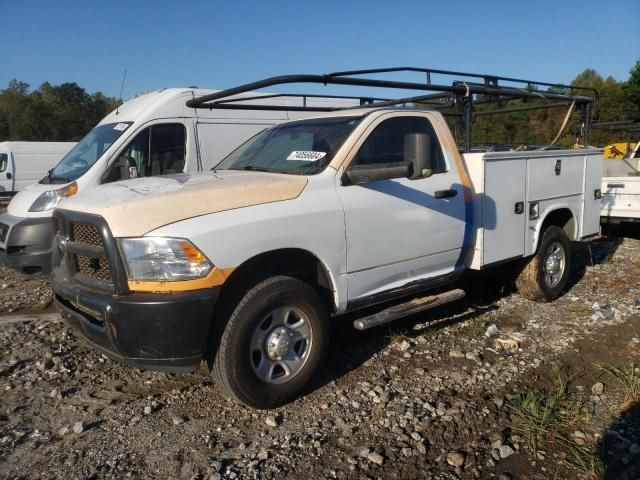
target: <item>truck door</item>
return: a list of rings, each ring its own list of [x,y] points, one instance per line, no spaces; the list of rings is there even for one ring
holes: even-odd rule
[[[9,153],[0,152],[0,194],[13,191],[13,185],[14,179],[11,157],[10,159],[11,154]]]
[[[338,190],[345,212],[347,247],[347,272],[349,301],[380,295],[384,296],[385,291],[396,290],[420,282],[426,283],[453,272],[461,257],[465,234],[465,208],[463,190],[452,158],[444,153],[427,114],[390,113],[375,121],[352,151],[346,166],[384,163],[405,162],[405,136],[417,133],[425,134],[431,139],[429,168],[413,178],[405,178],[377,181],[354,185],[338,185]]]

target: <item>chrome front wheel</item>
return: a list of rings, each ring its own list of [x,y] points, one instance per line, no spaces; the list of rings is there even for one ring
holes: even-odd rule
[[[226,322],[211,361],[212,374],[220,388],[230,397],[248,406],[256,408],[272,408],[283,405],[297,397],[322,364],[328,344],[329,326],[329,317],[326,304],[315,288],[301,280],[287,276],[279,275],[261,281],[246,291],[232,308],[229,317],[221,320]]]
[[[258,324],[252,336],[250,347],[250,360],[254,372],[259,379],[267,383],[278,384],[286,382],[296,376],[304,367],[309,357],[310,352],[313,347],[313,332],[311,324],[306,314],[301,310],[292,306],[284,306],[275,309],[268,313]]]

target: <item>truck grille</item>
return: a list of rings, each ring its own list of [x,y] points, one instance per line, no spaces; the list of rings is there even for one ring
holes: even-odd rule
[[[73,241],[86,245],[101,247],[103,247],[102,239],[96,227],[93,225],[81,223],[72,223],[72,235]]]
[[[71,236],[68,248],[68,255],[76,274],[78,274],[107,283],[111,289],[113,282],[110,265],[106,255],[102,238],[96,226],[91,224],[86,223],[72,222],[70,226]],[[82,278],[77,275],[74,277],[82,283]]]
[[[96,215],[69,211],[62,209],[56,209],[53,215],[53,223],[56,234],[56,244],[61,260],[60,269],[54,269],[54,278],[62,276],[66,282],[101,293],[112,295],[129,293],[126,274],[117,247],[116,242],[104,218]]]
[[[111,282],[112,278],[108,261],[104,259],[95,258],[90,256],[79,255],[75,255],[77,264],[77,269],[79,273],[100,280]]]

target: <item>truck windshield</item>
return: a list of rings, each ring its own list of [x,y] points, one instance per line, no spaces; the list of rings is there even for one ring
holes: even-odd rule
[[[302,175],[314,174],[323,170],[330,162],[333,156],[356,126],[362,117],[338,117],[334,118],[311,119],[292,122],[275,126],[260,133],[239,147],[214,168],[220,170],[250,170]]]
[[[75,180],[84,174],[102,155],[130,126],[132,122],[123,122],[100,125],[92,130],[57,164],[40,183],[67,183]]]

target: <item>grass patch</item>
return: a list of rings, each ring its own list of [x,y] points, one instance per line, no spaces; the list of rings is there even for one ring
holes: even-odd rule
[[[512,429],[526,440],[531,450],[535,453],[545,445],[552,445],[558,448],[566,454],[565,463],[581,472],[588,477],[596,477],[601,473],[602,468],[596,455],[591,446],[579,443],[571,437],[570,432],[584,428],[588,422],[588,411],[585,405],[573,399],[568,392],[568,386],[570,379],[562,376],[557,371],[553,389],[549,392],[536,392],[531,390],[510,404],[510,409],[512,417]]]
[[[617,385],[621,390],[621,401],[618,407],[619,412],[625,411],[634,404],[640,401],[640,369],[633,363],[626,363],[621,367],[609,364],[600,364],[596,365],[601,375],[607,378]]]

